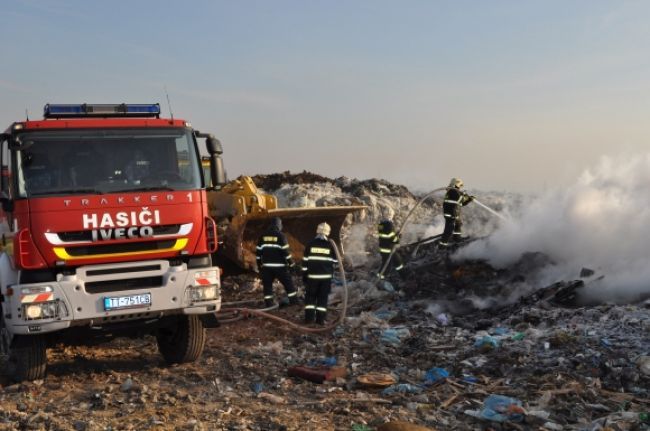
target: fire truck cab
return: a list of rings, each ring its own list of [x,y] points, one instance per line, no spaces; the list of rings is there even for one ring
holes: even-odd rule
[[[213,178],[222,178],[219,142],[211,135],[201,134],[183,120],[160,118],[160,105],[101,104],[61,105],[49,104],[44,107],[44,120],[15,122],[0,137],[0,204],[0,352],[17,380],[43,378],[46,370],[46,347],[55,342],[75,343],[123,335],[155,335],[160,353],[168,363],[195,361],[203,351],[206,327],[216,326],[215,314],[220,308],[220,269],[212,264],[211,255],[217,248],[216,226],[208,213],[205,182],[202,172],[198,138],[205,138],[208,151],[215,160]]]

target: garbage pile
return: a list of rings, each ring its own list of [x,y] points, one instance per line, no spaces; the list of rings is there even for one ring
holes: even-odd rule
[[[464,261],[440,252],[434,244],[402,249],[410,276],[405,280],[391,276],[380,282],[375,278],[378,262],[374,232],[376,220],[392,215],[398,224],[418,198],[406,189],[380,180],[359,181],[342,178],[334,180],[307,173],[292,175],[287,173],[256,177],[256,184],[284,200],[283,205],[363,203],[370,209],[347,230],[344,242],[349,296],[346,320],[330,333],[320,335],[297,332],[274,321],[245,316],[210,331],[204,355],[197,363],[166,367],[157,354],[154,340],[117,340],[100,347],[70,347],[50,349],[51,368],[46,380],[12,385],[7,376],[0,380],[0,429],[121,430],[159,429],[416,431],[435,430],[650,430],[650,301],[621,305],[604,303],[583,305],[575,298],[601,275],[585,267],[575,279],[540,285],[535,273],[550,262],[548,257],[531,251],[509,268],[496,269],[481,261]],[[439,201],[425,203],[414,217],[413,230],[404,233],[415,241],[442,228]],[[262,300],[261,285],[252,275],[224,280],[224,301]],[[466,222],[469,235],[485,235],[489,230],[486,215],[468,207]],[[299,305],[274,310],[274,314],[300,324],[304,312]],[[330,299],[332,321],[340,310],[344,290],[338,279]],[[481,199],[497,209],[503,197],[484,195]]]

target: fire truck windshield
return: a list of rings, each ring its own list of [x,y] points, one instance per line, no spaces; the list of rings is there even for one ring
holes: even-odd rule
[[[189,129],[163,128],[141,129],[95,129],[25,132],[20,135],[21,149],[16,152],[17,180],[18,197],[30,197],[50,195],[95,194],[150,190],[193,190],[201,187],[201,173],[195,141]]]

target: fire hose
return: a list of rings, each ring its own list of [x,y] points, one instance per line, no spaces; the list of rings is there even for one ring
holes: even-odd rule
[[[343,302],[340,317],[333,323],[324,327],[314,328],[298,324],[270,313],[268,312],[279,307],[276,305],[262,309],[235,307],[230,307],[222,308],[220,312],[219,323],[231,323],[252,316],[256,316],[272,320],[299,332],[308,333],[321,333],[330,331],[335,328],[345,320],[348,304],[348,290],[342,257],[336,243],[331,239],[329,239],[330,244],[332,245],[336,255],[343,288]],[[244,300],[242,301],[229,302],[222,304],[227,306],[256,302],[259,300]]]

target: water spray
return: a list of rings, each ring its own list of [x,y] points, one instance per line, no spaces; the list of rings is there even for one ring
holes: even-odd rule
[[[505,221],[509,221],[509,219],[496,211],[493,209],[484,204],[474,197],[473,201],[481,207],[485,209],[494,215],[495,215]]]

